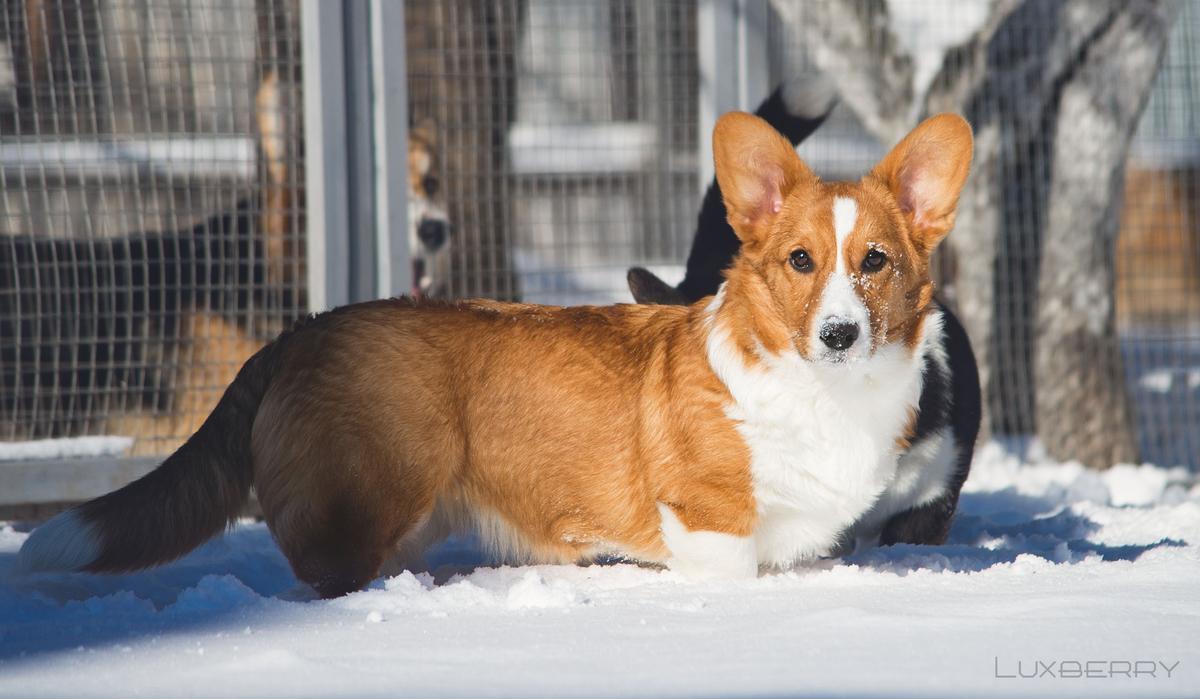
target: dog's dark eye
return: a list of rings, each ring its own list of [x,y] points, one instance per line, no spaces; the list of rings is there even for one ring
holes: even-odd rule
[[[440,187],[440,181],[435,177],[431,175],[429,176],[425,176],[422,180],[422,186],[425,191],[426,195],[431,197],[436,195]]]
[[[863,272],[877,272],[882,268],[887,260],[886,254],[879,250],[873,249],[868,252],[862,263],[861,268]]]
[[[791,253],[789,260],[792,267],[798,271],[803,272],[810,272],[813,268],[813,263],[808,253],[804,250],[796,250]]]

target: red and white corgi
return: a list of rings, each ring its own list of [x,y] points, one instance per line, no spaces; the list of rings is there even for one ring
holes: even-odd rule
[[[502,559],[533,562],[578,562],[603,554],[662,564],[692,575],[750,575],[829,553],[843,532],[870,511],[896,474],[898,454],[915,427],[925,357],[938,331],[928,256],[950,229],[973,151],[970,127],[959,116],[937,115],[919,126],[858,183],[823,183],[802,163],[787,140],[759,118],[736,112],[720,119],[713,138],[717,175],[742,250],[719,293],[690,306],[545,307],[478,301],[452,305],[393,299],[344,307],[303,321],[249,360],[201,429],[155,471],[126,487],[68,511],[36,530],[21,549],[19,565],[29,570],[125,571],[171,560],[223,530],[254,486],[268,524],[298,577],[327,597],[359,589],[397,552],[415,552],[453,531],[475,531]]]

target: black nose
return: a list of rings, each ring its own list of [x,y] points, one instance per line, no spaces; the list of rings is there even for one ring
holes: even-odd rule
[[[417,234],[419,239],[423,245],[431,251],[435,251],[444,245],[447,239],[448,227],[446,222],[438,219],[424,219],[419,223]]]
[[[831,321],[822,325],[819,336],[822,342],[831,349],[840,351],[849,348],[855,341],[859,334],[859,327],[857,323],[842,321]]]

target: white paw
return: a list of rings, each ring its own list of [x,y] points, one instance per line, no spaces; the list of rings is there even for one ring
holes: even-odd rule
[[[689,531],[668,506],[659,502],[658,507],[660,514],[663,539],[671,554],[666,564],[669,569],[691,579],[740,579],[757,577],[758,565],[754,537],[739,537],[728,534],[709,531]]]

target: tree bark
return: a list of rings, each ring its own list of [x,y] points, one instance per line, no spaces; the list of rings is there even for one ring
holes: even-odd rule
[[[1064,84],[1059,98],[1046,230],[1038,289],[1035,373],[1038,383],[1036,407],[1040,437],[1049,456],[1060,460],[1073,458],[1095,468],[1135,460],[1137,455],[1116,330],[1114,255],[1128,149],[1164,54],[1174,7],[1164,2],[1121,2],[1109,8],[1102,26],[1082,52],[1079,68]]]
[[[868,131],[885,144],[897,143],[914,125],[913,60],[903,51],[888,25],[888,9],[884,0],[828,0],[824,2],[775,2],[776,12],[786,25],[796,31],[816,66],[835,80],[839,93]]]

